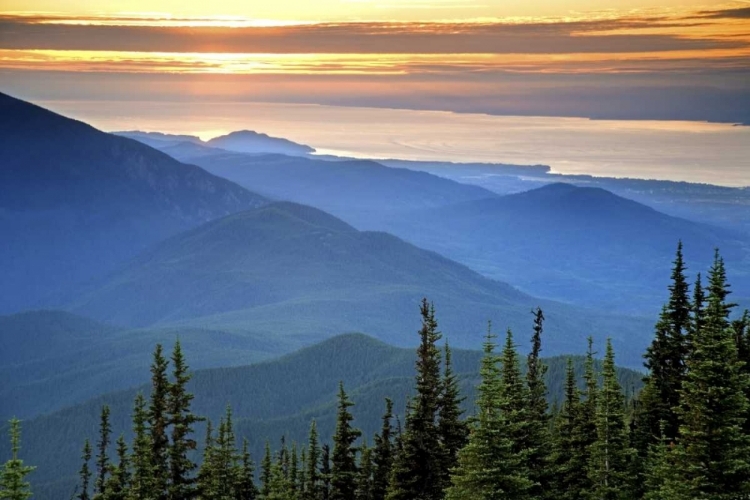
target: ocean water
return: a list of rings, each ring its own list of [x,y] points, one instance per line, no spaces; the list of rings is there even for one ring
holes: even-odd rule
[[[47,101],[40,104],[63,114],[83,120],[106,131],[139,130],[198,135],[205,139],[240,129],[255,130],[310,145],[320,153],[369,158],[549,165],[556,173],[687,181],[732,186],[750,186],[750,127],[713,123],[678,121],[591,120],[583,118],[500,116],[431,111],[327,106],[306,104],[97,101]]]

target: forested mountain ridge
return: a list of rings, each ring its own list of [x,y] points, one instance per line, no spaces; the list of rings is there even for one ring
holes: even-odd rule
[[[149,245],[157,241],[215,218],[265,204],[265,198],[196,167],[180,163],[167,155],[136,141],[104,133],[90,126],[0,93],[0,230],[5,244],[0,247],[0,270],[5,278],[0,286],[0,312],[14,312],[24,309],[49,305],[46,295],[55,297],[86,280],[110,271]]]
[[[147,251],[122,270],[68,305],[76,313],[116,324],[144,327],[194,327],[295,339],[308,344],[339,333],[361,331],[396,345],[410,345],[409,331],[414,329],[413,310],[426,292],[443,311],[443,325],[458,348],[475,345],[486,320],[491,319],[520,330],[527,322],[530,309],[542,305],[556,326],[547,343],[549,354],[564,353],[574,341],[581,342],[590,334],[599,339],[611,334],[622,353],[623,363],[637,365],[639,354],[648,339],[648,323],[643,319],[587,311],[530,297],[506,284],[490,280],[433,252],[424,251],[386,233],[360,232],[335,217],[313,208],[284,202],[229,216],[175,237]]]
[[[189,388],[195,395],[193,408],[196,413],[218,421],[228,403],[232,405],[237,434],[249,438],[254,459],[259,462],[266,439],[274,441],[282,435],[301,444],[307,435],[310,418],[318,419],[321,440],[330,441],[335,426],[336,385],[343,380],[356,405],[353,409],[357,425],[370,435],[378,430],[384,397],[393,397],[398,415],[403,415],[407,395],[413,394],[414,350],[393,347],[361,334],[349,334],[336,337],[277,359],[248,366],[195,371]],[[131,435],[129,427],[133,398],[139,389],[148,395],[149,386],[102,396],[82,404],[24,422],[24,458],[39,467],[30,479],[37,485],[35,497],[41,500],[68,496],[73,487],[78,464],[64,458],[78,455],[80,443],[87,437],[94,441],[98,410],[102,404],[109,404],[114,435]],[[481,351],[454,350],[453,355],[454,368],[460,377],[467,410],[471,411]],[[551,402],[562,400],[566,357],[547,358]],[[641,373],[619,368],[622,386],[640,388]],[[583,357],[575,357],[576,372],[583,373]],[[54,454],[46,453],[51,447],[58,451]]]

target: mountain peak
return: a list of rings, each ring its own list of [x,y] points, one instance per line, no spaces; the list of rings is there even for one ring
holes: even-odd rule
[[[240,130],[209,140],[206,144],[212,147],[238,152],[258,154],[267,153],[274,153],[295,156],[303,156],[315,152],[315,149],[305,145],[296,143],[287,139],[274,137],[265,134],[250,130]]]

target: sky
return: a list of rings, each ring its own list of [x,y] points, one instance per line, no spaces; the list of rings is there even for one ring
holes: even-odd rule
[[[539,116],[573,116],[616,119],[678,119],[750,123],[750,1],[650,0],[612,0],[603,11],[599,0],[547,0],[525,1],[491,0],[306,0],[185,2],[173,0],[125,0],[102,2],[83,0],[0,0],[0,90],[26,99],[52,101],[191,102],[277,102]]]

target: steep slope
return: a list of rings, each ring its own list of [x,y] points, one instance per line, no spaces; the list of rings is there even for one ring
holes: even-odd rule
[[[136,141],[103,133],[83,123],[66,118],[26,102],[0,93],[0,231],[4,235],[0,248],[0,272],[4,277],[0,290],[0,312],[10,312],[46,303],[42,299],[46,294],[65,291],[72,285],[109,271],[147,246],[168,236],[221,216],[261,205],[266,200],[226,180],[214,176],[197,167],[185,165],[162,153]]]
[[[509,282],[532,294],[574,303],[629,312],[656,312],[664,299],[670,264],[679,240],[683,241],[691,272],[705,271],[718,246],[729,263],[729,268],[739,283],[747,283],[747,244],[740,235],[730,231],[669,216],[631,200],[620,197],[600,188],[577,187],[569,184],[553,184],[537,189],[508,196],[465,203],[430,211],[422,211],[391,219],[383,226],[420,246],[434,250],[466,264],[488,276]]]
[[[381,220],[394,212],[435,207],[493,197],[493,193],[482,188],[457,183],[431,174],[404,169],[386,167],[376,162],[367,160],[352,160],[328,161],[311,158],[297,158],[281,155],[251,155],[203,148],[187,143],[174,143],[170,146],[161,147],[163,151],[182,161],[197,164],[208,171],[273,198],[315,206],[344,219],[361,229],[380,228]]]
[[[275,445],[277,439],[286,433],[290,441],[304,442],[310,419],[317,418],[322,439],[329,442],[334,426],[336,389],[339,381],[343,381],[354,402],[355,425],[364,430],[368,438],[379,428],[384,396],[390,396],[394,399],[398,413],[402,415],[405,401],[413,386],[414,349],[397,349],[362,335],[343,335],[276,360],[243,367],[197,371],[191,383],[191,390],[195,395],[193,409],[195,413],[217,420],[227,404],[231,403],[239,439],[246,437],[250,440],[255,460],[260,460],[263,445],[268,438]],[[106,395],[76,406],[24,423],[24,457],[26,461],[39,467],[31,478],[35,485],[36,499],[68,497],[74,483],[78,462],[71,458],[79,455],[81,443],[86,438],[94,439],[100,406],[105,403],[111,407],[114,435],[130,435],[130,415],[133,399],[138,389],[148,393],[148,387]],[[467,396],[466,409],[471,410],[481,352],[456,350],[453,357],[455,370],[461,375],[463,393]],[[549,367],[548,380],[551,401],[561,399],[566,360],[562,358],[547,359]],[[630,370],[619,369],[620,382],[626,387],[640,387],[641,374]],[[576,370],[581,373],[582,359],[575,358]],[[202,436],[203,430],[200,426],[196,431],[197,436]]]
[[[476,346],[489,319],[494,319],[497,325],[526,328],[531,308],[541,304],[555,327],[548,344],[550,352],[563,352],[590,334],[601,338],[612,335],[634,359],[639,357],[652,328],[645,321],[573,308],[532,298],[503,283],[489,280],[461,265],[383,233],[360,232],[340,220],[314,208],[283,202],[226,217],[175,237],[146,252],[128,266],[69,305],[74,312],[116,324],[209,328],[227,331],[249,331],[275,337],[287,337],[308,343],[343,332],[361,331],[398,345],[412,344],[410,332],[417,328],[418,301],[425,295],[435,302],[444,328],[457,346]]]

